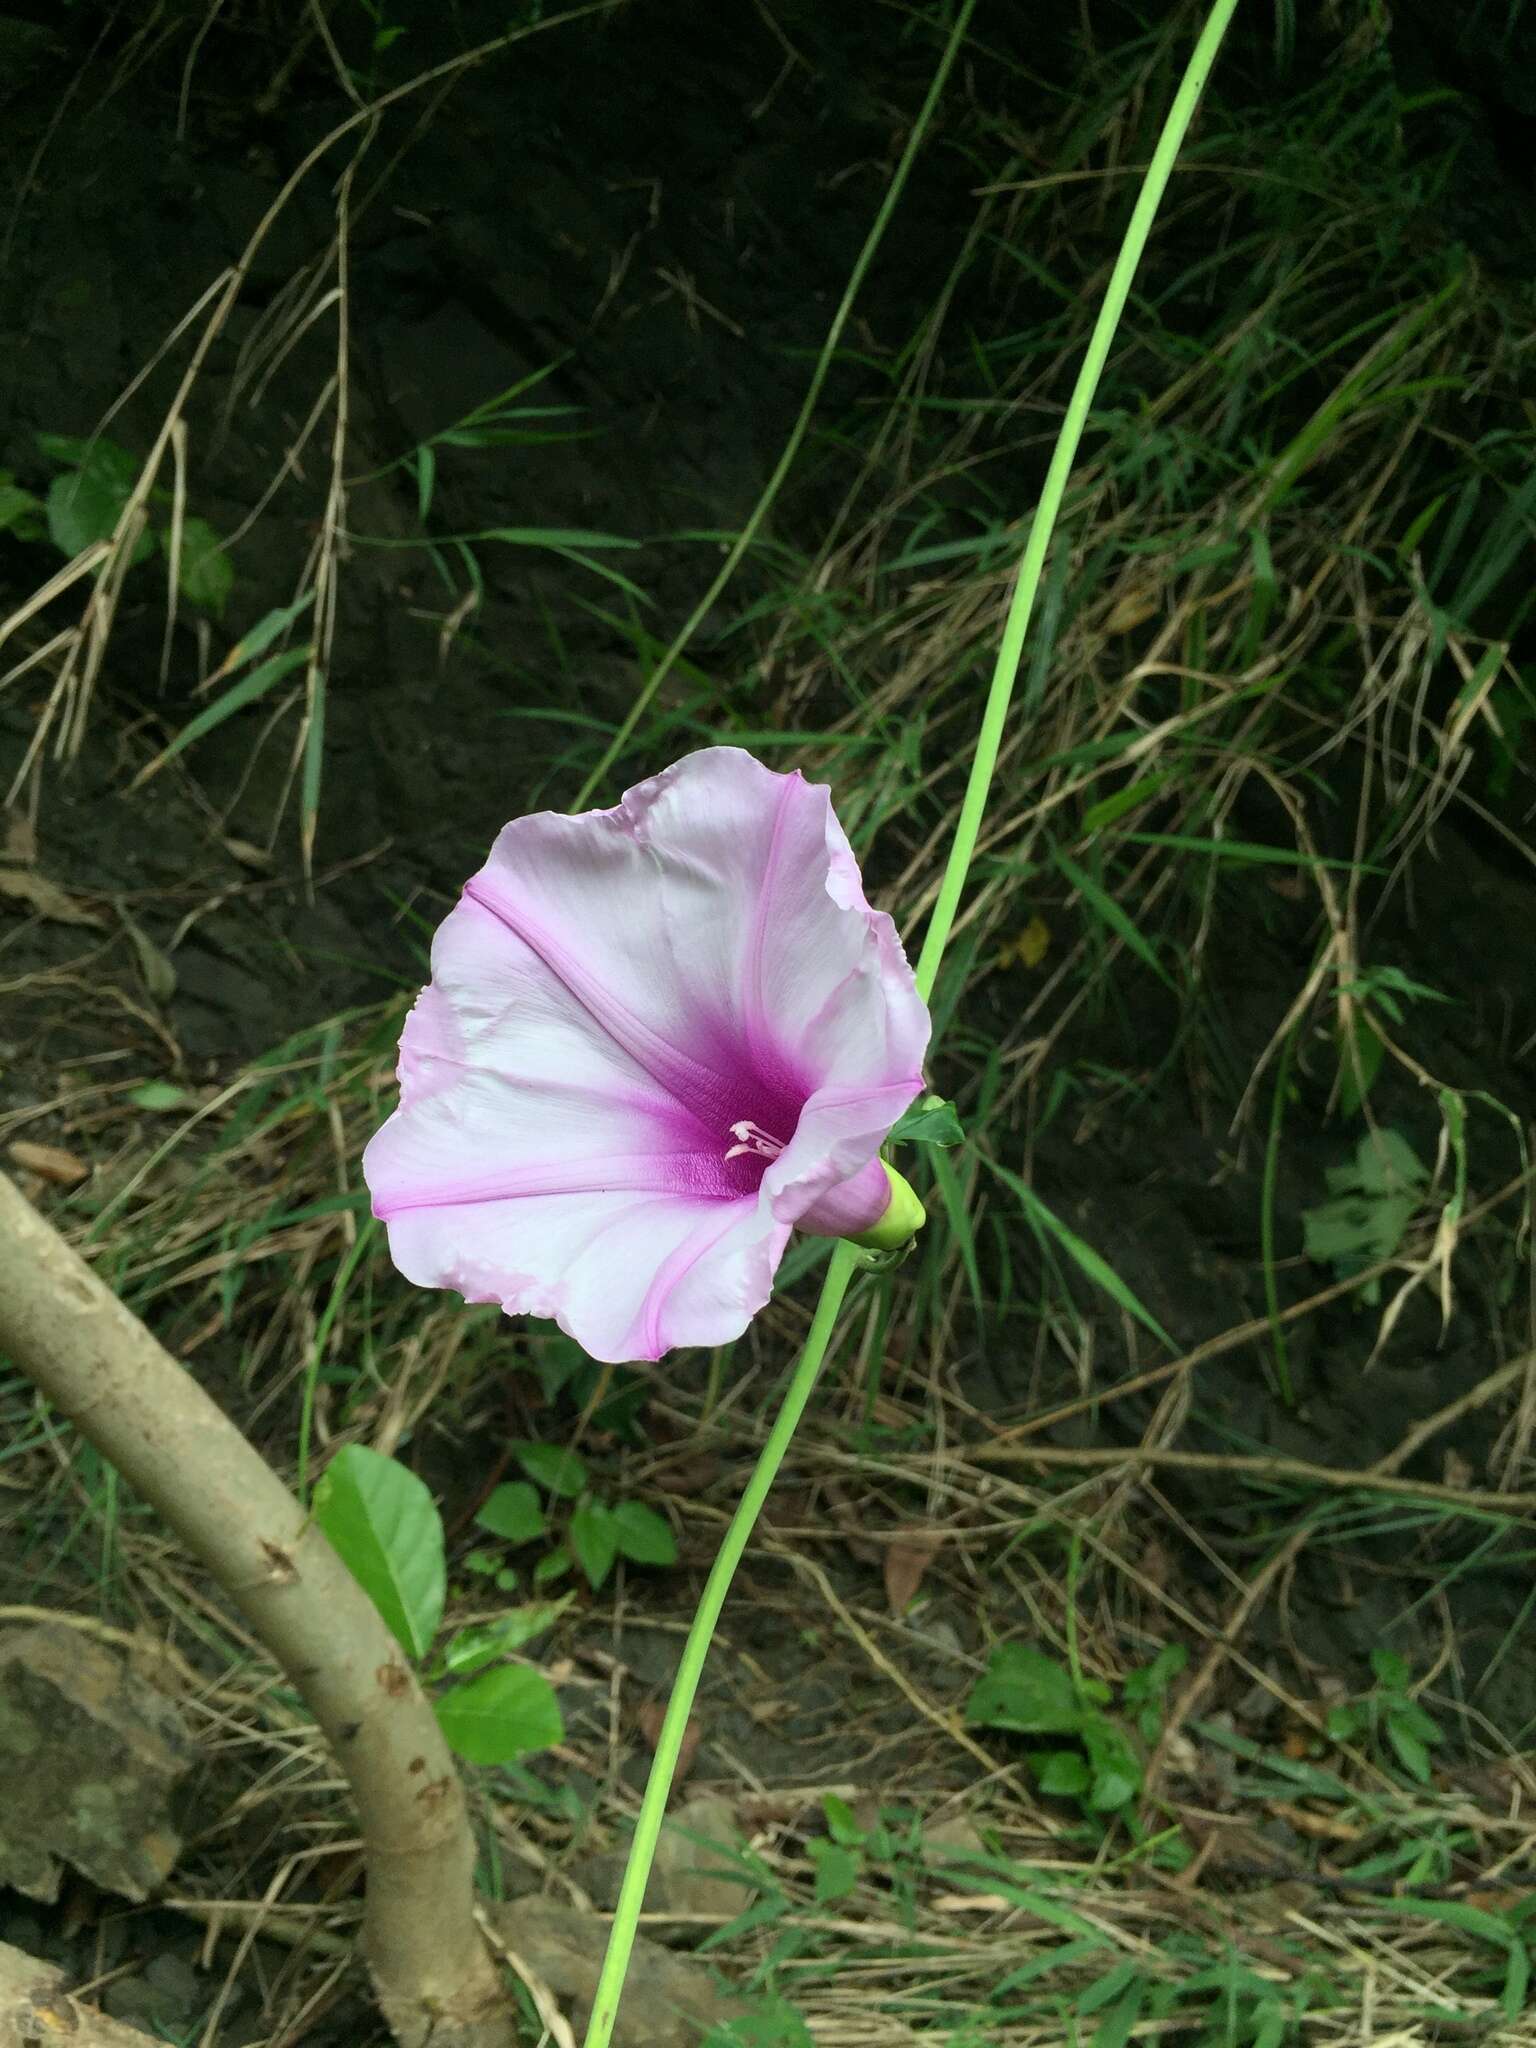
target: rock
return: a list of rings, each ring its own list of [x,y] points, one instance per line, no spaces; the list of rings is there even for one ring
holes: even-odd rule
[[[63,1990],[64,1972],[0,1941],[0,2048],[36,2048],[43,2042],[67,2043],[69,2048],[145,2048],[146,2034],[101,2014]]]
[[[192,1744],[176,1708],[107,1647],[75,1628],[45,1624],[0,1636],[0,1881],[36,1900],[55,1901],[62,1867],[68,1865],[104,1889],[141,1902],[163,1884],[180,1850],[180,1837],[170,1817],[170,1798],[193,1764]]]
[[[607,1921],[544,1897],[486,1906],[487,1919],[516,1969],[520,1963],[553,1996],[579,2041],[587,2027],[608,1935]],[[643,1935],[637,1936],[613,2037],[613,2048],[694,2048],[711,2029],[722,2026],[742,2009],[702,1963],[676,1955]]]

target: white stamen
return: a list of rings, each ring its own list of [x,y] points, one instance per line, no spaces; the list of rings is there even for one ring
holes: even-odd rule
[[[724,1156],[727,1161],[740,1156],[759,1156],[767,1160],[775,1159],[784,1149],[784,1144],[749,1120],[740,1120],[729,1127],[731,1133],[739,1142],[728,1150]]]

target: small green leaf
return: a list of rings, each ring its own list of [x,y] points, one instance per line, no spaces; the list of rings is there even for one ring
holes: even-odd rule
[[[1411,1674],[1408,1664],[1401,1655],[1387,1648],[1377,1647],[1370,1652],[1370,1663],[1373,1674],[1380,1684],[1401,1690],[1409,1684]]]
[[[549,1493],[565,1498],[576,1499],[588,1485],[585,1463],[571,1450],[535,1442],[524,1441],[513,1444],[512,1449],[519,1464],[530,1479]]]
[[[517,1545],[540,1539],[547,1533],[547,1522],[539,1496],[534,1487],[526,1482],[509,1482],[497,1486],[474,1517],[477,1526],[510,1543]]]
[[[930,1144],[948,1148],[963,1143],[964,1132],[953,1103],[935,1095],[926,1095],[904,1113],[890,1132],[890,1142],[914,1142]]]
[[[1040,1753],[1031,1760],[1041,1792],[1051,1796],[1081,1799],[1089,1787],[1090,1775],[1086,1759],[1074,1750]]]
[[[515,1610],[490,1623],[470,1626],[455,1632],[442,1654],[442,1671],[445,1676],[468,1676],[516,1650],[548,1630],[571,1603],[571,1594],[558,1600],[531,1604]]]
[[[315,1490],[314,1518],[407,1653],[418,1658],[426,1653],[441,1619],[446,1589],[443,1528],[433,1497],[423,1481],[399,1462],[361,1445],[347,1445],[334,1457]]]
[[[193,1099],[189,1091],[173,1083],[161,1080],[150,1080],[128,1091],[128,1100],[135,1107],[148,1112],[166,1113],[178,1110],[188,1105]]]
[[[806,1844],[807,1852],[815,1867],[815,1899],[818,1904],[831,1903],[849,1896],[857,1886],[863,1857],[858,1850],[844,1847],[826,1839],[813,1839]]]
[[[1387,1717],[1386,1731],[1390,1744],[1406,1770],[1419,1784],[1429,1784],[1432,1773],[1431,1760],[1426,1746],[1398,1715],[1391,1715]]]
[[[0,475],[0,533],[11,532],[20,540],[34,540],[44,537],[47,531],[46,515],[43,501],[30,492],[12,483],[7,472]]]
[[[493,1582],[496,1590],[508,1594],[516,1588],[518,1577],[517,1572],[508,1566],[496,1571]]]
[[[540,1586],[554,1582],[571,1570],[574,1562],[571,1551],[565,1544],[561,1544],[543,1558],[535,1565],[532,1575],[535,1584]]]
[[[1113,1722],[1103,1716],[1096,1715],[1085,1721],[1081,1732],[1088,1756],[1090,1784],[1087,1804],[1096,1812],[1113,1812],[1129,1804],[1138,1796],[1142,1782],[1141,1761],[1126,1734]]]
[[[71,558],[114,532],[125,501],[91,471],[69,472],[55,479],[49,490],[46,509],[49,536],[62,553]],[[132,560],[139,563],[153,551],[153,536],[146,531],[136,544]]]
[[[498,1765],[562,1741],[564,1730],[557,1697],[546,1676],[525,1668],[505,1665],[486,1671],[443,1696],[435,1704],[436,1717],[451,1748],[467,1761],[481,1765]]]
[[[222,613],[234,581],[235,572],[232,560],[222,547],[219,536],[206,520],[189,516],[182,522],[178,580],[182,595],[191,603],[218,616]],[[164,545],[169,549],[170,535],[164,535]]]
[[[822,1807],[829,1834],[833,1842],[847,1848],[862,1847],[866,1838],[865,1831],[859,1827],[852,1809],[844,1800],[832,1793],[823,1794]]]
[[[1028,1734],[1078,1732],[1086,1716],[1066,1669],[1030,1646],[1008,1643],[994,1647],[985,1673],[973,1689],[965,1707],[966,1725],[993,1727]]]
[[[637,1502],[626,1501],[618,1504],[611,1510],[611,1519],[618,1550],[625,1558],[635,1562],[663,1566],[674,1564],[677,1559],[676,1543],[670,1526],[663,1517]]]
[[[464,1569],[479,1576],[492,1577],[500,1570],[500,1558],[495,1552],[485,1549],[477,1549],[467,1554],[461,1561]]]
[[[596,1589],[602,1585],[611,1571],[619,1551],[618,1535],[613,1514],[603,1503],[588,1499],[575,1509],[570,1518],[567,1535],[570,1548],[591,1586]]]

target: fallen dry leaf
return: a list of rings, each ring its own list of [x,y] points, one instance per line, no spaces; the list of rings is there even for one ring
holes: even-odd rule
[[[919,1590],[928,1568],[937,1552],[937,1545],[930,1537],[902,1538],[886,1547],[884,1561],[884,1584],[890,1611],[895,1617],[904,1613]]]
[[[67,925],[101,927],[104,919],[85,907],[56,884],[30,869],[0,867],[0,896],[19,902],[46,920]]]
[[[88,1177],[92,1169],[89,1163],[61,1148],[17,1139],[8,1146],[8,1155],[15,1166],[55,1185],[70,1187],[78,1185]]]
[[[702,1723],[697,1716],[690,1716],[684,1732],[673,1782],[680,1785],[688,1776],[702,1736]],[[665,1706],[659,1702],[648,1702],[640,1707],[637,1718],[641,1732],[649,1748],[654,1752],[657,1746],[665,1713]]]

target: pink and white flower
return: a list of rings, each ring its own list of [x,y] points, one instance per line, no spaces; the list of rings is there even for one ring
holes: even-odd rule
[[[885,1136],[920,1090],[930,1021],[890,918],[867,905],[858,867],[825,787],[771,771],[742,750],[722,746],[697,752],[629,791],[614,810],[524,816],[508,825],[434,938],[431,978],[406,1022],[399,1055],[400,1106],[368,1145],[363,1168],[396,1265],[409,1280],[555,1321],[599,1361],[654,1359],[676,1345],[716,1345],[738,1337],[765,1302],[792,1229],[859,1237],[892,1216],[895,1182],[878,1155]]]

